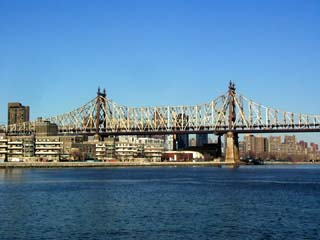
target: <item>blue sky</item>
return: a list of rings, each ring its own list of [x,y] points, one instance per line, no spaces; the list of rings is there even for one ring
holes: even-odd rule
[[[236,83],[237,91],[254,100],[267,106],[279,108],[287,111],[320,114],[320,96],[319,91],[320,81],[320,1],[284,0],[253,1],[157,0],[100,1],[60,0],[0,0],[0,76],[1,86],[0,109],[0,123],[7,123],[7,102],[18,101],[31,107],[31,118],[53,116],[76,108],[95,97],[98,86],[106,88],[108,96],[120,104],[134,106],[173,105],[186,105],[206,102],[225,92],[230,78]]]

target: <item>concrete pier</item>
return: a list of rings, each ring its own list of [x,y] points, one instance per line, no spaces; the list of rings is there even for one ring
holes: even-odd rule
[[[226,153],[225,162],[228,163],[237,165],[240,163],[239,150],[238,139],[238,135],[235,133],[230,131],[230,132],[227,133],[226,138]]]

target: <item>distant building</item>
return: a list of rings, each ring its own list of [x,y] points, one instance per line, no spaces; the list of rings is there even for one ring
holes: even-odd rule
[[[241,156],[244,157],[250,156],[251,157],[263,157],[268,151],[268,139],[260,135],[260,136],[249,135],[245,135],[244,140],[244,141],[239,143],[239,151]]]
[[[309,148],[308,147],[308,143],[302,140],[301,141],[300,140],[298,144],[303,147],[303,149]]]
[[[36,129],[36,136],[54,136],[58,135],[58,128],[57,124],[53,123],[52,123],[49,121],[43,121],[40,119],[39,119],[36,124],[35,131]]]
[[[163,153],[162,161],[176,161],[180,162],[196,160],[203,160],[204,158],[203,154],[195,151],[167,151]]]
[[[240,141],[239,144],[239,152],[241,158],[242,156],[242,158],[246,156],[246,145],[245,141]]]
[[[30,121],[29,120],[29,110],[30,112],[29,106],[24,106],[20,103],[16,102],[10,102],[12,103],[8,103],[8,125],[15,124],[17,124]]]
[[[310,143],[311,150],[314,152],[318,151],[318,144],[316,144],[312,142],[313,143]]]
[[[254,135],[245,135],[244,138],[246,152],[251,153],[255,153],[256,149],[255,144],[255,139]]]
[[[166,151],[173,150],[174,144],[174,139],[173,135],[166,135],[165,138],[164,142],[164,146]]]
[[[188,147],[189,145],[189,135],[187,134],[177,134],[176,137],[177,145],[177,149],[184,149]]]
[[[161,161],[162,154],[164,151],[164,141],[163,139],[155,138],[151,138],[145,137],[147,138],[138,138],[137,140],[139,145],[138,146],[139,149],[141,149],[140,156],[141,156],[147,159],[148,161],[155,162]]]
[[[296,136],[292,135],[294,136],[285,136],[284,139],[282,154],[296,155],[294,154],[296,154],[296,144],[297,146]]]
[[[189,141],[189,146],[191,147],[195,147],[197,145],[196,140],[195,138],[191,138]]]
[[[262,136],[259,136],[255,137],[255,150],[256,154],[261,155],[268,152],[268,142],[267,138],[266,138]]]
[[[269,142],[268,151],[273,157],[279,157],[281,150],[281,136],[270,136],[269,138]]]
[[[188,124],[189,118],[190,117],[185,114],[179,113],[174,121],[174,126],[177,130],[181,130],[185,129]],[[188,147],[189,145],[189,135],[187,134],[177,134],[176,137],[177,145],[177,149],[184,149]]]
[[[196,146],[200,147],[206,144],[208,144],[208,134],[196,134]]]

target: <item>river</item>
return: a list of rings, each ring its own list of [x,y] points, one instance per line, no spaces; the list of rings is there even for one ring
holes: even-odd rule
[[[35,169],[0,169],[0,236],[1,240],[24,239],[125,239],[171,239],[293,239],[320,239],[320,165],[296,165],[292,166],[242,166],[237,169],[206,167],[177,167],[95,168]]]

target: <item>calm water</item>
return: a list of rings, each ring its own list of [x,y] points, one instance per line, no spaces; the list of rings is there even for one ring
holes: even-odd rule
[[[269,167],[261,166],[259,167],[246,167],[238,169],[225,169],[205,167],[175,168],[138,168],[90,169],[50,169],[0,170],[0,239],[146,239],[260,239],[320,239],[320,166],[307,166]]]

